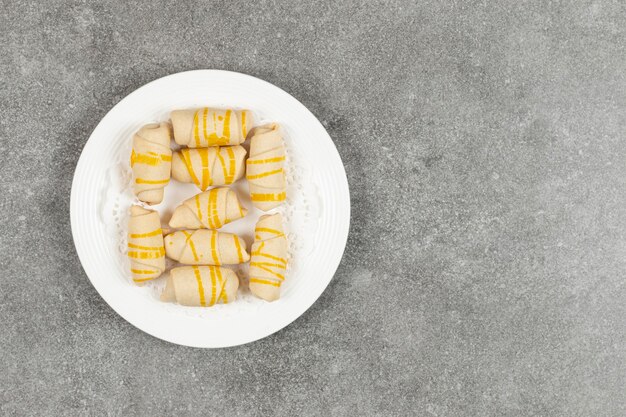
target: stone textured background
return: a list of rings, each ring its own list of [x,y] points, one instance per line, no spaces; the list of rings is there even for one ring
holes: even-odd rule
[[[34,2],[2,0],[0,18],[0,272],[0,415],[170,415],[341,416],[345,415],[496,416],[617,416],[626,414],[626,7],[618,1],[463,2],[459,1],[207,2],[48,1]],[[139,86],[167,74],[198,68],[226,69],[254,75],[285,89],[306,105],[326,126],[344,161],[350,184],[353,218],[346,254],[328,290],[303,317],[273,336],[245,346],[217,351],[178,347],[150,337],[128,324],[103,302],[85,276],[73,247],[69,218],[69,196],[73,170],[90,132],[111,107]]]

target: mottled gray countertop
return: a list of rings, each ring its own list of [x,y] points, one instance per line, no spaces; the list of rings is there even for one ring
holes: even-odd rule
[[[0,228],[0,414],[60,416],[203,415],[307,416],[379,415],[462,416],[618,416],[626,413],[626,9],[619,1],[490,2],[432,1],[242,2],[169,2],[162,0],[134,4],[121,0],[94,2],[65,0],[44,2],[3,1],[0,16]],[[205,350],[175,346],[142,333],[113,312],[90,284],[74,251],[69,220],[69,196],[74,168],[91,131],[111,107],[142,84],[171,73],[200,68],[226,69],[254,75],[281,87],[305,104],[326,126],[344,161],[351,189],[352,223],[346,252],[332,283],[314,306],[289,327],[261,341],[231,349]]]

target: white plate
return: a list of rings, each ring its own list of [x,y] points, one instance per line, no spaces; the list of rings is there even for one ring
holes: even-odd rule
[[[348,235],[350,214],[348,183],[340,157],[330,137],[322,125],[308,109],[289,94],[273,85],[253,77],[237,73],[212,70],[199,70],[170,75],[143,86],[119,102],[102,120],[92,134],[83,150],[74,175],[70,207],[73,238],[84,269],[97,291],[115,311],[136,327],[156,337],[178,344],[197,347],[225,347],[247,343],[267,336],[283,328],[304,313],[322,293],[334,275],[342,256]],[[132,134],[146,123],[167,120],[170,110],[200,106],[247,108],[253,110],[260,121],[276,121],[282,126],[287,150],[288,196],[286,204],[277,210],[284,214],[289,245],[290,264],[279,301],[268,303],[254,297],[247,290],[245,279],[246,265],[237,269],[243,281],[236,302],[207,308],[191,308],[158,301],[158,295],[163,286],[163,277],[144,287],[132,285],[125,250],[127,208],[135,201],[130,189],[130,169],[128,165]],[[251,209],[247,217],[225,226],[222,230],[240,234],[250,246],[255,221],[262,212],[252,208],[247,193],[247,186],[244,179],[234,186],[245,206]],[[172,211],[183,199],[200,191],[193,185],[172,181],[166,188],[164,203],[156,206],[165,224]]]

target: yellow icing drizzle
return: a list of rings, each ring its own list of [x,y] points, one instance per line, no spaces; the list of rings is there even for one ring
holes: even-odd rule
[[[225,184],[230,184],[230,182],[228,180],[228,175],[227,170],[223,156],[221,154],[221,150],[222,149],[218,148],[217,153],[217,155],[219,159],[221,167],[222,167],[224,179]],[[229,149],[231,148],[227,148],[225,149]]]
[[[211,298],[209,304],[211,306],[215,304],[216,285],[215,278],[215,272],[216,272],[215,268],[210,268],[210,275],[212,287],[211,292]]]
[[[208,149],[204,148],[199,150],[200,157],[202,162],[202,183],[200,188],[204,191],[208,186],[212,185],[212,181],[210,177],[208,159]]]
[[[195,245],[192,239],[193,233],[190,234],[186,231],[182,231],[183,233],[186,237],[186,244],[188,243],[192,252],[195,261],[197,262],[199,259],[196,252]]]
[[[131,269],[131,273],[140,275],[141,274],[152,274],[157,272],[157,270],[147,270]],[[149,277],[148,279],[150,279]]]
[[[209,195],[207,209],[207,216],[208,228],[213,229],[212,209],[213,197],[214,190],[210,190]]]
[[[218,111],[206,107],[195,111],[192,130],[194,140],[197,148],[204,146],[218,146],[230,144],[232,134],[230,125],[233,113],[233,110],[229,109],[225,110],[223,115],[218,115]],[[241,131],[244,141],[248,133],[246,121],[246,115],[247,111],[241,111]],[[210,126],[209,113],[212,120],[212,127]],[[199,123],[202,123],[202,130],[200,131]]]
[[[129,251],[128,253],[128,257],[132,258],[141,259],[155,259],[164,256],[165,252],[164,248],[159,249],[161,250],[155,251],[143,252]]]
[[[198,284],[198,289],[200,301],[201,306],[206,306],[205,293],[202,282],[200,271],[198,267],[197,266],[193,266],[194,273]]]
[[[261,256],[278,261],[283,263],[286,264],[287,262],[285,259],[278,257],[265,253],[264,253],[259,250],[251,253],[253,255],[257,255]]]
[[[229,175],[227,179],[227,184],[231,184],[233,182],[235,174],[235,156],[232,147],[228,147],[227,150],[228,155],[229,153]]]
[[[194,172],[193,167],[191,162],[191,158],[189,149],[184,149],[181,151],[181,155],[190,176],[195,184],[200,187],[200,183]]]
[[[285,156],[278,156],[280,157],[276,157],[258,160],[250,159],[246,160],[247,164],[261,164],[278,162],[283,161],[285,160]]]
[[[171,156],[163,154],[159,154],[154,152],[150,152],[147,154],[135,153],[134,148],[131,153],[131,158],[130,163],[132,168],[136,163],[144,164],[152,166],[155,166],[159,164],[163,161],[167,162],[171,161]]]
[[[149,281],[155,279],[153,278],[133,278],[133,281],[137,283]]]
[[[215,265],[220,265],[219,258],[217,251],[217,242],[216,240],[217,236],[217,232],[213,230],[212,232],[211,241],[211,245],[212,257]]]
[[[239,239],[236,235],[233,235],[234,241],[235,241],[235,245],[237,250],[239,263],[242,263],[243,261],[243,257],[240,244]]]
[[[203,111],[203,135],[204,141],[206,141],[208,146],[210,144],[208,140],[209,138],[207,132],[207,122],[208,108],[204,108]]]
[[[147,233],[133,234],[129,234],[129,237],[132,238],[143,238],[155,236],[162,234],[162,230],[163,229],[159,228],[155,230]]]
[[[267,228],[262,228],[264,227],[258,228],[258,226],[255,230],[255,233],[264,232],[271,233],[279,235],[280,235],[284,234],[282,232],[275,229]]]
[[[247,178],[249,180],[261,178],[284,172],[282,168],[274,170],[270,171],[269,171],[254,175],[248,175]]]
[[[254,278],[250,278],[249,282],[252,283],[256,283],[260,284],[271,285],[276,287],[280,287],[281,286],[281,282],[273,281],[262,279]]]
[[[269,268],[262,265],[259,264],[261,263],[253,262],[249,265],[263,270],[275,276],[281,280],[284,280],[284,276],[283,275],[276,272]]]
[[[220,139],[217,135],[217,122],[216,115],[215,111],[212,112],[213,124],[213,131],[211,135],[211,139],[215,141],[217,141],[216,144],[220,145],[219,140]]]
[[[222,226],[221,222],[217,208],[218,189],[214,189],[210,191],[209,197],[208,214],[209,228],[218,228]]]
[[[251,194],[251,197],[252,201],[282,201],[286,199],[286,195],[285,191],[280,193],[258,194],[255,193]]]
[[[243,110],[241,114],[242,132],[243,139],[245,140],[247,136],[246,119],[246,117],[247,111]]]
[[[135,181],[135,183],[140,184],[165,184],[169,182],[169,177],[168,179],[158,180],[150,180],[139,178],[138,177]]]
[[[215,267],[217,268],[214,268],[215,274],[215,278],[217,278],[217,283],[221,286],[223,279],[221,274],[221,270],[219,267]],[[215,304],[216,301],[220,301],[218,296],[217,300],[215,299],[217,294],[217,289],[216,284],[214,279],[212,282],[213,286],[212,299],[211,298],[212,303],[211,305]]]
[[[199,132],[198,133],[199,127],[198,113],[197,111],[194,115],[193,128],[194,139],[195,141],[196,147],[200,147],[200,143]]]
[[[157,251],[162,249],[164,247],[160,246],[144,246],[131,243],[128,243],[128,247],[130,248],[143,250],[152,251]]]
[[[196,207],[197,211],[197,215],[200,222],[202,223],[202,210],[201,210],[199,194],[195,196]]]
[[[218,302],[221,297],[224,303],[228,303],[228,299],[225,287],[225,285],[222,285],[221,288],[220,297],[218,297]],[[220,271],[220,284],[222,284],[223,278],[222,280],[221,273]]]
[[[269,262],[251,262],[250,265],[253,266],[257,266],[261,265],[274,267],[282,269],[284,269],[287,267],[283,264],[281,264]]]
[[[224,144],[228,144],[230,141],[231,134],[230,133],[230,128],[231,110],[226,110],[225,116],[224,118],[222,135],[224,140]]]

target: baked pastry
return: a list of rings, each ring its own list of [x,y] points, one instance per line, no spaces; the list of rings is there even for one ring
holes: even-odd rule
[[[260,216],[255,228],[255,240],[251,249],[251,258],[249,274],[249,286],[252,293],[261,298],[268,301],[272,301],[277,300],[280,296],[280,287],[285,278],[285,272],[287,264],[287,243],[282,224],[282,216],[278,214]]]
[[[279,125],[275,123],[258,127],[254,129],[250,144],[250,156],[246,163],[247,175],[251,199],[254,206],[264,211],[269,210],[281,204],[286,198],[286,184],[284,167],[285,155],[284,143],[279,130]]]
[[[158,212],[141,207],[137,205],[132,205],[130,211],[130,217],[128,225],[128,256],[130,260],[132,277],[134,282],[140,284],[158,277],[162,274],[165,269],[165,258],[164,241],[162,233],[161,224]]]
[[[253,126],[253,115],[249,110],[215,109],[206,107],[198,109],[177,110],[171,112],[171,119],[176,143],[192,148],[197,148],[213,146],[236,145],[243,143],[246,139],[249,128]]]
[[[172,152],[170,148],[171,134],[171,126],[164,122],[159,124],[147,124],[134,134],[130,163],[133,173],[133,190],[138,199],[149,204],[159,204],[163,198],[164,187],[169,183],[171,168]]]
[[[246,250],[246,245],[244,240],[236,235],[228,233],[218,232],[214,230],[199,229],[190,231],[184,230],[175,232],[170,234],[165,237],[165,252],[168,257],[183,264],[194,265],[211,265],[238,264],[249,261],[250,257]]]
[[[175,228],[198,229],[200,228],[217,229],[228,223],[241,218],[245,216],[247,212],[241,205],[235,192],[226,187],[217,187],[212,189],[198,194],[186,200],[179,206],[174,211],[168,226]]]
[[[178,181],[186,183],[195,183],[200,189],[204,191],[209,187],[213,185],[229,185],[242,177],[245,171],[244,161],[246,154],[246,150],[240,146],[229,146],[227,147],[215,147],[196,149],[183,149],[174,153],[172,159],[172,177]]]
[[[161,296],[161,301],[172,302],[177,302],[182,305],[189,306],[212,306],[217,303],[227,303],[232,301],[236,298],[236,294],[239,284],[238,276],[232,270],[217,266],[185,266],[171,269],[165,288]]]

